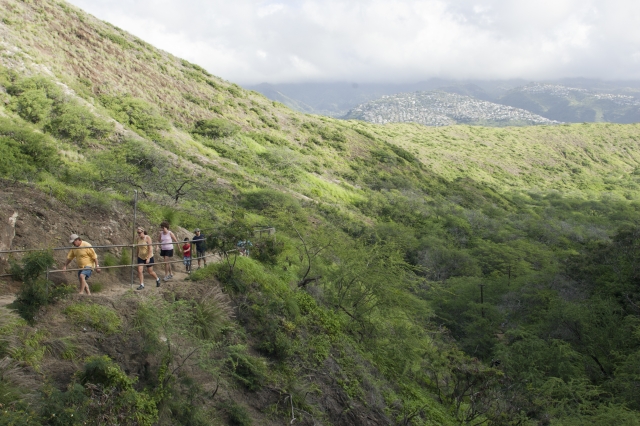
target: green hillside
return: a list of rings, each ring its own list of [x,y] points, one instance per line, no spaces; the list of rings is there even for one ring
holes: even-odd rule
[[[46,222],[35,209],[109,221],[128,215],[132,190],[139,190],[143,223],[171,222],[172,227],[206,228],[208,248],[221,251],[223,259],[193,273],[188,281],[114,296],[72,297],[64,283],[47,283],[42,271],[56,261],[48,251],[13,258],[7,268],[21,284],[17,302],[0,311],[0,425],[152,424],[167,425],[389,425],[640,425],[640,299],[637,240],[640,230],[640,125],[598,124],[493,128],[462,126],[431,128],[409,124],[377,125],[302,114],[215,76],[62,2],[0,0],[0,187],[8,205],[18,192],[29,194],[34,225],[24,233],[47,236],[73,224]],[[245,239],[254,239],[250,257],[223,254]],[[278,235],[256,239],[253,228],[275,226]],[[113,265],[127,260],[113,253],[108,254]],[[106,235],[91,242],[106,243]]]

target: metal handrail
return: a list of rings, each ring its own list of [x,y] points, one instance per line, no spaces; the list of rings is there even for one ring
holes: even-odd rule
[[[101,266],[101,267],[95,269],[110,269],[130,267],[136,267],[140,266],[147,267],[152,267],[156,265],[172,264],[177,263],[183,263],[183,260],[178,260],[174,261],[160,262],[155,262],[151,264],[139,264],[141,263],[130,265]],[[68,268],[63,270],[48,270],[49,273],[67,272],[80,271],[85,268],[81,268],[71,269]],[[192,258],[192,261],[200,259],[208,258],[216,255],[215,253],[200,257]]]
[[[128,268],[135,268],[139,266],[147,267],[151,266],[178,263],[183,263],[183,260],[176,260],[178,261],[159,262],[155,262],[152,264],[136,264],[124,265],[106,266],[102,266],[98,269],[105,269]],[[47,273],[71,272],[80,271],[85,268],[76,268],[72,269],[68,268],[66,269],[48,270]],[[216,253],[211,254],[199,257],[192,257],[191,262],[196,261],[199,259],[204,259],[209,257],[216,256]],[[0,278],[7,277],[11,277],[13,274],[1,274]],[[235,248],[226,252],[227,253],[237,251]]]
[[[188,243],[195,244],[199,241],[205,241],[203,240],[191,240],[187,241],[180,241],[168,243],[164,243],[136,244],[128,244],[106,245],[100,245],[88,247],[77,247],[73,246],[69,247],[44,248],[40,249],[29,249],[7,250],[0,251],[0,254],[9,253],[20,253],[36,251],[45,251],[49,250],[56,251],[70,250],[92,248],[108,248],[129,247],[133,247],[146,246],[150,245],[155,246],[169,244],[175,245],[180,244]]]

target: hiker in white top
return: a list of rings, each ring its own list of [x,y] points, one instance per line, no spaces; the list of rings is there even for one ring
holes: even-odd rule
[[[165,274],[164,280],[166,281],[173,278],[172,271],[172,266],[170,262],[173,256],[174,252],[174,243],[177,243],[177,239],[173,232],[169,230],[170,225],[166,221],[161,223],[161,230],[159,234],[158,242],[161,243],[160,249],[161,247],[160,255],[162,256],[163,262],[168,262],[164,264]]]

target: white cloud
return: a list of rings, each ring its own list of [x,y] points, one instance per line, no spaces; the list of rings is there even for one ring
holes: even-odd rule
[[[640,79],[637,56],[640,49],[640,28],[635,21],[640,14],[640,3],[636,0],[610,0],[606,3],[594,0],[539,0],[535,2],[504,0],[395,0],[281,0],[277,2],[254,0],[237,0],[230,2],[219,0],[139,0],[135,2],[120,0],[71,0],[77,5],[98,17],[114,24],[167,51],[201,65],[216,75],[241,83],[313,81],[417,81],[432,77],[497,79],[502,78],[521,78],[536,79],[580,76],[587,77]]]
[[[257,13],[260,18],[265,17],[273,14],[276,13],[281,10],[285,7],[283,4],[270,4],[263,6],[258,8],[258,9]]]

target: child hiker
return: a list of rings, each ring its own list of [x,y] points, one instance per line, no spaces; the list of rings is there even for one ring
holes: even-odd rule
[[[191,270],[191,243],[188,238],[184,238],[184,243],[182,247],[183,257],[183,264],[185,265],[185,269],[188,274],[190,274]]]

